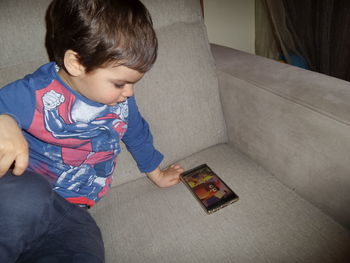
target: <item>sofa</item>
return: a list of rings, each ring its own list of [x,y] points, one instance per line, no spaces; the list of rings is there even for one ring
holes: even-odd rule
[[[142,0],[151,13],[159,40],[159,57],[153,68],[135,87],[135,94],[141,112],[150,125],[155,145],[165,156],[162,167],[178,162],[187,170],[204,163],[208,164],[240,197],[239,201],[208,216],[182,182],[170,188],[159,188],[137,169],[135,162],[124,147],[118,159],[112,189],[99,203],[89,210],[101,228],[106,248],[106,263],[165,262],[234,262],[238,263],[259,262],[320,262],[325,263],[350,262],[350,83],[334,78],[229,48],[209,43],[198,0]],[[22,77],[48,61],[45,45],[45,12],[50,0],[0,0],[0,86]]]

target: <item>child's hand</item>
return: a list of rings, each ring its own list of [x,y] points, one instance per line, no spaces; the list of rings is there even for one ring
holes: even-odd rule
[[[177,184],[180,180],[180,174],[185,171],[184,170],[181,166],[177,165],[171,165],[171,166],[164,170],[160,170],[160,167],[155,170],[149,173],[147,173],[147,175],[154,183],[160,187],[169,187]]]
[[[16,121],[8,115],[0,115],[0,177],[2,177],[8,170],[15,160],[15,164],[13,172],[14,175],[21,175],[26,169],[28,165],[28,160],[29,156],[28,151],[28,145],[26,140],[23,135],[21,130],[18,126]]]

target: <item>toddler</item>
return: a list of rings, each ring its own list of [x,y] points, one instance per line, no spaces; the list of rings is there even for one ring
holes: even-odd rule
[[[158,168],[164,156],[153,146],[153,140],[148,125],[138,110],[134,94],[134,86],[154,64],[157,56],[157,41],[149,12],[139,0],[53,0],[47,12],[47,47],[53,62],[43,65],[33,73],[0,89],[0,262],[104,262],[104,248],[100,230],[86,209],[98,202],[111,186],[113,170],[123,141],[140,169],[159,187],[168,187],[177,184],[183,168],[175,164],[164,170]]]

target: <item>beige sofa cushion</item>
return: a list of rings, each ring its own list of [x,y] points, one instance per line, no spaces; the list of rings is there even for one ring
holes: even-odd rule
[[[281,263],[336,263],[346,263],[350,256],[350,232],[278,181],[275,177],[240,153],[233,149],[229,145],[223,144],[209,148],[181,161],[182,165],[187,169],[203,163],[208,163],[240,197],[239,201],[211,215],[207,215],[189,191],[182,183],[169,189],[160,189],[144,178],[115,187],[106,198],[93,208],[92,212],[102,231],[106,247],[107,262],[182,263],[199,262],[203,263],[216,262],[254,263],[258,262]]]

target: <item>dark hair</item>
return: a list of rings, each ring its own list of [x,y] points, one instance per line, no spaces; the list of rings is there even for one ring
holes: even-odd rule
[[[47,26],[46,44],[49,53],[50,59],[55,61],[59,66],[64,68],[63,58],[66,51],[70,49],[78,53],[80,63],[85,67],[87,72],[89,72],[99,67],[103,67],[111,63],[117,63],[131,68],[141,72],[145,72],[149,70],[156,60],[158,44],[151,17],[145,6],[138,0],[53,0],[48,9],[46,18]]]

